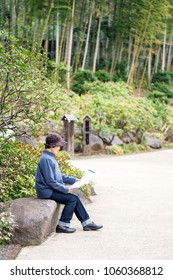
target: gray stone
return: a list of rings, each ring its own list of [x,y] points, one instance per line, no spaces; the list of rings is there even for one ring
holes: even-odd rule
[[[158,149],[162,148],[162,140],[151,135],[145,134],[144,137],[146,145],[154,149]]]
[[[98,136],[91,133],[90,138],[90,145],[92,146],[96,144],[100,144],[101,147],[103,144],[103,142]]]
[[[14,217],[14,221],[16,225],[14,230],[14,234],[13,243],[15,244],[19,244],[23,246],[41,244],[49,234],[55,230],[57,223],[59,215],[59,211],[60,205],[55,202],[51,200],[32,198],[20,198],[15,200],[6,202],[4,210],[6,212],[10,212]]]
[[[114,136],[114,138],[111,144],[114,145],[122,145],[123,143],[123,142],[118,136]]]
[[[173,141],[173,132],[169,129],[166,133],[166,140],[172,143]]]
[[[25,143],[34,147],[37,145],[37,141],[32,139],[28,137],[20,136],[16,136],[15,138],[17,139],[15,140]]]

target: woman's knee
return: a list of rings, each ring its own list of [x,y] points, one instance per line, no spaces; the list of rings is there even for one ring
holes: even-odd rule
[[[68,199],[72,202],[76,202],[76,204],[79,200],[78,196],[77,196],[74,194],[69,194],[69,198],[71,199]]]

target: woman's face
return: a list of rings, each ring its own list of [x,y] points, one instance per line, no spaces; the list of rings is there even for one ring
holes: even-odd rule
[[[55,146],[57,147],[52,147],[51,149],[52,153],[56,154],[60,149],[60,146]]]

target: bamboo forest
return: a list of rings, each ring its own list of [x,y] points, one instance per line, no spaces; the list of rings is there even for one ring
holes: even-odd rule
[[[172,113],[172,106],[173,90],[172,86],[173,72],[173,0],[167,0],[68,0],[0,0],[0,93],[1,97],[0,108],[0,130],[3,137],[7,129],[12,130],[14,135],[27,133],[37,138],[48,131],[48,126],[59,124],[57,129],[61,129],[61,119],[64,114],[74,114],[78,120],[77,126],[81,127],[83,117],[87,114],[91,117],[93,133],[102,139],[105,145],[110,145],[115,135],[120,137],[129,130],[135,134],[135,141],[141,143],[144,132],[151,132],[161,134],[164,140],[167,141],[168,133],[172,135],[173,122]]]

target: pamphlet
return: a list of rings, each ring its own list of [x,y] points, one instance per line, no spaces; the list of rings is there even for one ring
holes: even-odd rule
[[[95,171],[89,169],[80,180],[76,182],[72,185],[71,184],[71,188],[79,188],[84,185],[89,183],[90,182],[94,180],[95,175]]]

